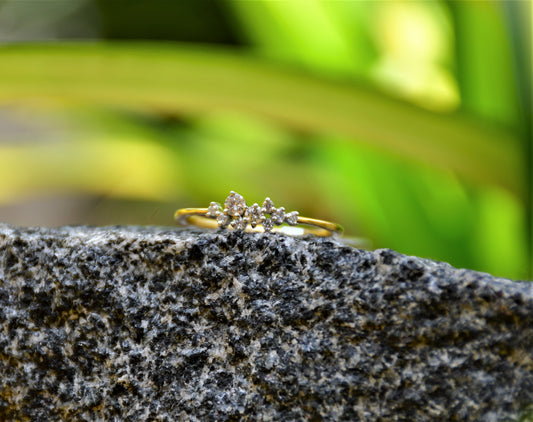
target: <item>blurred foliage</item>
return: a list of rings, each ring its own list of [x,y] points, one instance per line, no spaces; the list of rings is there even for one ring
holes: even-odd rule
[[[80,0],[75,8],[55,19],[59,6],[40,16],[40,27],[16,35],[21,41],[64,40],[87,37],[109,40],[86,43],[16,43],[11,31],[2,30],[2,22],[22,21],[30,7],[10,0],[0,4],[0,94],[0,205],[0,218],[18,224],[115,223],[170,224],[173,209],[183,206],[205,206],[212,200],[222,200],[232,188],[254,203],[270,195],[275,202],[306,215],[342,222],[348,235],[368,237],[375,247],[390,247],[405,253],[445,260],[456,266],[478,269],[508,277],[527,278],[531,254],[531,148],[530,67],[522,55],[530,56],[530,2],[462,1],[331,2],[318,0],[193,2]],[[80,26],[73,25],[68,16],[76,16]],[[73,213],[59,212],[70,207]]]

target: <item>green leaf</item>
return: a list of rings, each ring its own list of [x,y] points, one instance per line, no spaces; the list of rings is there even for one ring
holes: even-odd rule
[[[493,120],[508,124],[517,127],[518,112],[517,91],[513,66],[513,57],[510,37],[501,3],[492,0],[470,1],[450,1],[449,3],[453,18],[455,32],[457,63],[457,77],[460,87],[462,102],[464,109]]]
[[[314,73],[329,75],[351,77],[355,75],[364,76],[375,55],[368,35],[369,9],[362,2],[324,2],[320,0],[297,0],[289,2],[274,2],[267,0],[257,0],[252,2],[232,1],[227,3],[238,17],[239,24],[245,29],[245,34],[253,43],[255,49],[266,56],[312,69]]]
[[[256,114],[298,129],[319,133],[340,134],[412,160],[424,162],[432,166],[453,170],[462,176],[484,183],[500,185],[513,192],[523,194],[521,182],[521,162],[514,134],[470,120],[461,115],[441,115],[422,110],[374,91],[353,84],[321,79],[245,56],[234,51],[191,48],[181,45],[157,44],[82,44],[7,46],[0,48],[0,101],[19,101],[66,100],[147,108],[176,113],[202,113],[215,110],[237,111]]]

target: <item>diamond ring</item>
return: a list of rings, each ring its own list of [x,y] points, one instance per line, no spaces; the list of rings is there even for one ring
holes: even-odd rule
[[[231,192],[225,201],[223,208],[219,203],[211,202],[209,208],[186,208],[177,210],[174,217],[177,222],[182,225],[191,225],[202,228],[221,228],[251,232],[268,232],[272,231],[292,235],[302,235],[311,234],[317,236],[326,236],[341,235],[343,231],[342,226],[328,221],[299,216],[298,211],[286,212],[284,207],[276,208],[270,198],[266,198],[261,207],[257,203],[247,206],[243,196],[231,190]]]

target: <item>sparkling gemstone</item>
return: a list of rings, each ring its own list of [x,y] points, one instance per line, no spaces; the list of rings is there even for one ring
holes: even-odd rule
[[[263,220],[262,224],[265,232],[267,232],[271,231],[274,226],[274,222],[273,221],[271,218],[267,218]]]
[[[287,213],[285,216],[285,221],[290,225],[294,225],[298,224],[298,215],[299,215],[297,211],[292,211],[294,212]]]
[[[276,210],[275,209],[273,201],[268,197],[264,200],[262,211],[265,214],[269,214]]]
[[[238,219],[234,219],[231,223],[231,227],[237,230],[245,230],[247,226],[248,223],[246,219],[244,218],[236,218]]]
[[[219,227],[223,228],[227,226],[230,220],[230,218],[227,214],[223,213],[219,213],[216,218],[216,220],[219,225]]]
[[[225,203],[225,208],[229,211],[227,211],[230,216],[234,217],[238,217],[243,216],[246,209],[246,203],[243,197],[239,194],[233,191],[231,191],[230,195],[226,198]]]
[[[207,217],[212,218],[216,218],[216,217],[220,211],[220,204],[219,204],[215,202],[211,202],[207,212],[206,215]]]
[[[276,209],[272,212],[271,216],[274,221],[275,224],[279,225],[283,224],[283,223],[285,219],[285,208],[283,207],[279,207],[281,208]]]
[[[256,227],[259,222],[260,224],[261,218],[261,209],[257,203],[254,203],[252,206],[248,207],[245,213],[245,217],[249,222],[252,227]]]

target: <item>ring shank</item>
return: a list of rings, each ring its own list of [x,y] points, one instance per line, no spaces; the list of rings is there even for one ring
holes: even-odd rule
[[[209,212],[207,208],[186,208],[177,210],[174,216],[177,223],[185,226],[190,225],[201,228],[212,229],[220,228],[218,222],[214,219],[205,215]],[[338,224],[322,220],[299,216],[297,225],[302,226],[298,235],[305,235],[310,234],[322,237],[327,237],[335,235],[341,235],[344,229]],[[248,225],[245,232],[264,232],[262,225],[260,224],[254,228]],[[276,227],[271,230],[274,232],[291,233],[288,229],[293,227]]]

